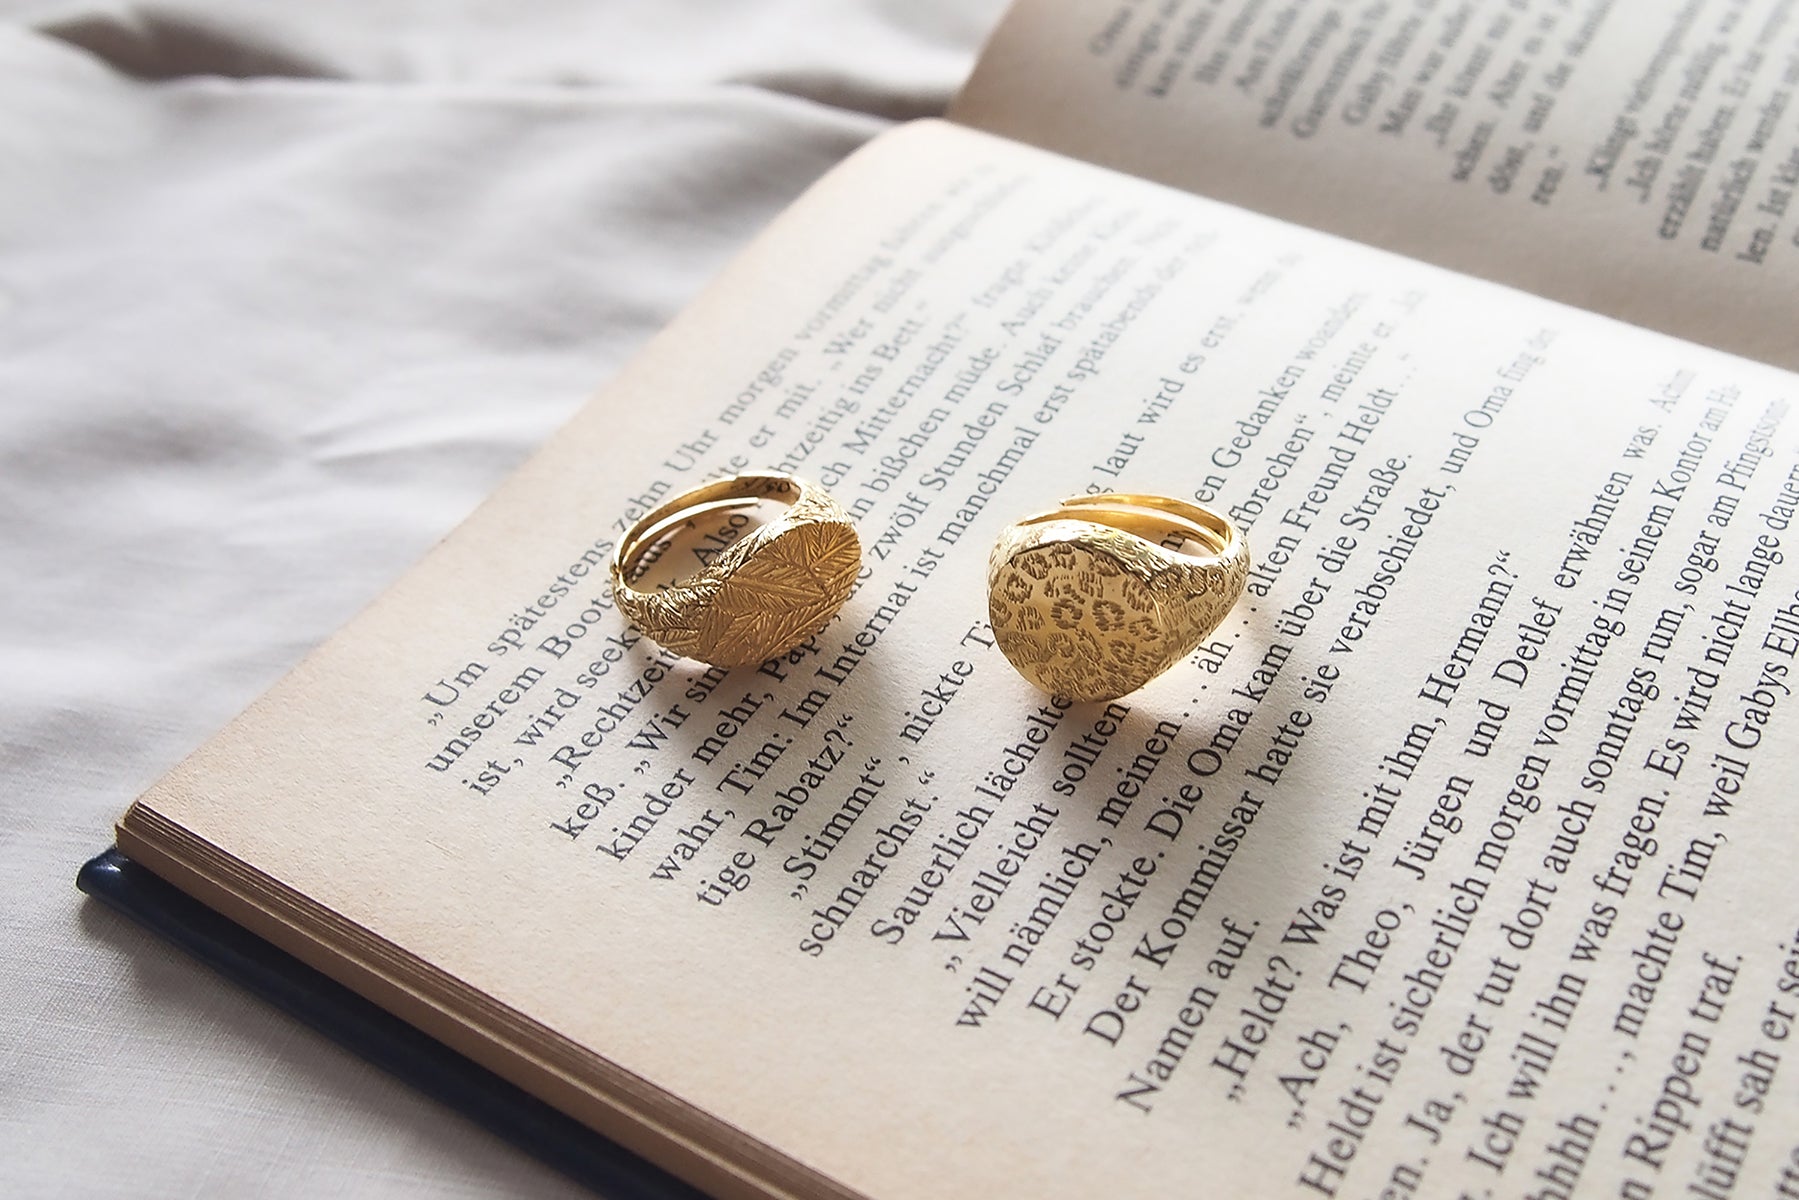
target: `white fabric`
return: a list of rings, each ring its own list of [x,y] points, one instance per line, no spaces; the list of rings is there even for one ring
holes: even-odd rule
[[[0,1195],[573,1195],[573,1186],[76,894],[72,877],[130,799],[368,600],[456,522],[810,180],[893,119],[939,111],[965,72],[1001,0],[563,3],[193,0],[154,6],[11,3],[0,11],[0,638]]]

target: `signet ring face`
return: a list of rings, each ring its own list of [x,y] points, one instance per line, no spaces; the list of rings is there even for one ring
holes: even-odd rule
[[[989,615],[998,646],[1021,675],[1044,692],[1078,701],[1111,700],[1137,690],[1186,656],[1217,628],[1244,592],[1251,561],[1247,539],[1229,518],[1205,507],[1156,495],[1108,493],[1070,497],[1055,509],[1025,518],[1003,529],[989,557]]]
[[[615,603],[636,627],[665,648],[712,665],[727,667],[758,664],[787,651],[825,626],[848,598],[860,568],[860,544],[850,517],[840,504],[819,486],[783,473],[743,473],[692,488],[659,506],[635,522],[614,551],[611,567]],[[639,590],[634,586],[655,549],[674,531],[706,513],[753,507],[768,499],[788,505],[779,517],[746,533],[704,564],[696,573],[659,588]]]

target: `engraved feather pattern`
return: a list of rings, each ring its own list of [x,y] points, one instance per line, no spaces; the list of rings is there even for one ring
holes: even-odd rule
[[[837,503],[816,490],[808,490],[778,519],[735,542],[694,577],[656,592],[620,594],[620,604],[634,624],[664,647],[710,664],[729,667],[762,663],[823,628],[846,600],[860,568],[860,544],[847,515]]]

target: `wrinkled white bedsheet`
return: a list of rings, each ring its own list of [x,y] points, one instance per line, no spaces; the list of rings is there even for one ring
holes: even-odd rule
[[[129,800],[382,589],[538,445],[768,220],[827,167],[894,120],[940,111],[966,72],[1001,0],[650,0],[574,3],[174,0],[167,4],[0,3],[0,756],[0,1195],[573,1196],[574,1186],[78,895],[72,878]]]

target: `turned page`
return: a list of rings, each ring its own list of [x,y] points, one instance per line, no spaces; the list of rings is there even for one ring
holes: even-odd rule
[[[140,802],[121,829],[127,850],[213,877],[277,917],[276,934],[362,987],[375,975],[427,997],[447,1038],[721,1192],[907,1198],[1190,1194],[1316,1196],[1648,1186],[1779,1172],[1799,1130],[1789,1053],[1799,967],[1792,869],[1799,466],[1789,373],[946,123],[918,123],[878,140],[808,194],[612,385],[424,562]],[[1165,675],[1117,702],[1072,704],[1032,690],[996,650],[985,586],[989,550],[1003,526],[1073,493],[1163,493],[1230,513],[1255,553],[1248,591],[1223,625]],[[636,519],[703,479],[768,468],[826,485],[856,518],[864,553],[857,591],[823,631],[755,668],[712,669],[662,649],[620,617],[606,580],[608,554]],[[696,569],[742,533],[739,513],[673,541],[658,567]],[[280,928],[322,929],[329,954]]]
[[[1020,0],[994,36],[952,113],[955,120],[1786,367],[1799,366],[1799,111],[1799,14],[1789,0],[1343,0]]]

